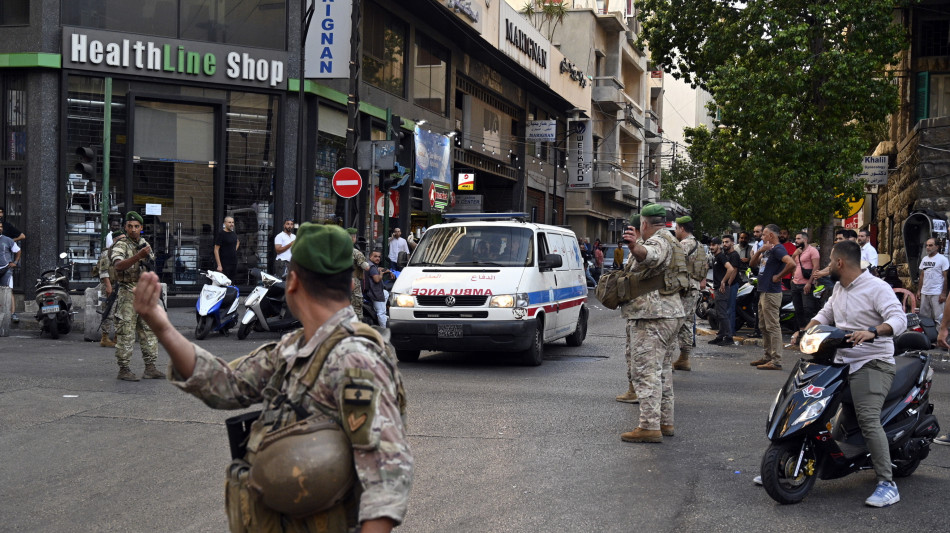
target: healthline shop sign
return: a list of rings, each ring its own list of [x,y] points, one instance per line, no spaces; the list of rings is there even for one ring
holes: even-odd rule
[[[127,74],[162,78],[171,80],[204,82],[278,89],[286,89],[286,74],[287,52],[252,48],[239,48],[213,43],[167,39],[81,28],[63,27],[63,68],[89,70],[113,74]]]

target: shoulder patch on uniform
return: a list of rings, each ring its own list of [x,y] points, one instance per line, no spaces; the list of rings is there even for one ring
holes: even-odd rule
[[[364,406],[369,405],[372,399],[374,391],[373,387],[369,385],[352,383],[345,386],[343,392],[343,400],[345,404]]]

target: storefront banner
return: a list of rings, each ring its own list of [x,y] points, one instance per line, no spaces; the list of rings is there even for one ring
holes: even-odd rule
[[[424,212],[431,212],[440,213],[455,205],[455,196],[450,185],[445,183],[426,179],[423,184],[423,194],[422,203]]]
[[[374,214],[378,216],[384,216],[385,210],[384,195],[378,187],[374,187]],[[391,191],[389,198],[389,216],[396,219],[399,215],[399,199],[400,195],[398,191]]]
[[[552,142],[556,141],[556,120],[537,120],[528,122],[526,133],[526,141],[548,141]]]
[[[276,89],[286,89],[286,67],[288,54],[284,51],[236,47],[214,43],[190,41],[64,26],[62,45],[62,68],[77,69],[107,73],[113,75],[126,74],[152,77],[170,80],[225,84]]]
[[[330,78],[349,78],[352,0],[334,0],[329,2],[322,0],[317,2],[309,26],[305,47],[305,77],[325,79]],[[312,7],[315,2],[309,1],[307,7]]]
[[[513,7],[501,0],[499,12],[499,34],[498,49],[513,59],[549,86],[551,75],[549,61],[551,44],[533,24]]]
[[[588,189],[593,187],[593,175],[592,171],[593,155],[592,119],[568,119],[568,156],[567,167],[569,175],[569,189]]]
[[[444,135],[427,131],[416,126],[414,130],[415,150],[415,173],[414,184],[421,184],[427,179],[447,184],[451,184],[452,143],[450,138]]]

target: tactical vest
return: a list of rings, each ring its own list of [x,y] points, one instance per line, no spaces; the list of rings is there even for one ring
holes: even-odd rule
[[[395,363],[395,350],[374,328],[362,323],[341,323],[307,360],[301,361],[298,375],[302,375],[293,390],[280,390],[287,372],[286,361],[282,357],[265,390],[282,391],[270,398],[261,414],[251,425],[245,457],[232,462],[228,469],[226,504],[231,532],[344,531],[356,525],[360,488],[354,472],[351,442],[356,436],[345,433],[340,412],[331,412],[318,404],[316,413],[307,412],[300,402],[314,385],[330,352],[343,340],[355,336],[376,344],[387,354],[382,359],[389,366],[397,387],[397,399],[401,414],[405,416],[406,408],[405,391]],[[303,334],[302,329],[287,341],[291,344],[300,343]]]
[[[686,292],[691,289],[689,268],[687,262],[687,257],[685,252],[672,234],[668,230],[660,229],[657,233],[662,238],[669,242],[672,248],[672,258],[668,267],[663,271],[664,283],[662,288],[658,289],[660,294],[664,295],[668,295]]]
[[[694,239],[694,247],[687,255],[687,263],[690,276],[694,281],[701,281],[707,277],[709,267],[707,255],[702,248],[699,242]]]

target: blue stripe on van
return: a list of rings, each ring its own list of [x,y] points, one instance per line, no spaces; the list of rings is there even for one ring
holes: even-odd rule
[[[587,290],[586,285],[578,285],[576,286],[560,288],[554,290],[554,301],[560,301],[576,297],[586,296]],[[544,304],[552,301],[550,297],[551,293],[547,290],[528,293],[529,305],[535,305]]]

